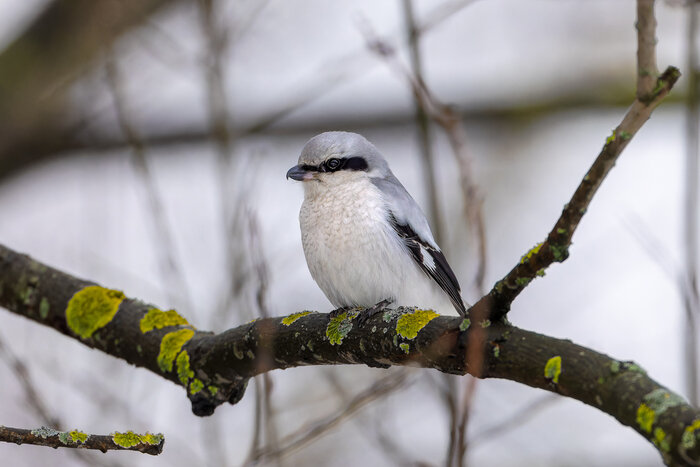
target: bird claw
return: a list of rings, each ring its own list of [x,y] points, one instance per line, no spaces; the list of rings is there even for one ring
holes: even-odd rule
[[[363,326],[368,319],[381,312],[389,305],[393,302],[393,299],[384,299],[371,307],[361,310],[357,318],[359,326]]]

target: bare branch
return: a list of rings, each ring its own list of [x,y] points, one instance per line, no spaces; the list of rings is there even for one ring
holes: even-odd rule
[[[170,302],[174,306],[183,305],[191,308],[187,284],[183,273],[176,258],[176,252],[175,243],[165,215],[165,210],[146,157],[145,147],[137,131],[131,123],[126,107],[125,97],[123,91],[123,83],[114,54],[110,52],[106,61],[106,70],[108,86],[112,96],[119,127],[130,147],[132,154],[132,163],[144,189],[147,198],[153,232],[152,238],[153,244],[153,250],[157,252],[162,278],[161,285]]]
[[[684,251],[684,265],[680,287],[686,313],[683,326],[686,388],[691,402],[697,406],[700,401],[700,394],[698,388],[698,320],[700,316],[700,298],[698,270],[699,263],[698,246],[698,213],[699,192],[698,181],[700,141],[700,65],[698,61],[698,16],[700,12],[700,3],[693,1],[688,6],[687,66],[688,70],[688,84],[686,126],[686,151],[683,223]]]
[[[658,74],[656,59],[656,21],[654,13],[654,6],[655,0],[637,0],[637,21],[636,25],[638,33],[637,36],[638,45],[637,52],[637,99],[642,102],[646,102],[652,98]]]
[[[420,153],[422,158],[423,176],[428,202],[428,209],[426,210],[433,234],[438,244],[443,244],[442,223],[437,193],[434,156],[432,148],[432,138],[428,115],[425,111],[418,96],[414,92],[415,121],[419,133]],[[407,32],[410,55],[411,72],[418,82],[424,83],[422,68],[422,60],[420,50],[420,34],[414,15],[413,0],[403,0],[403,8]]]
[[[469,440],[469,445],[474,444],[479,442],[483,442],[491,438],[501,437],[508,432],[514,429],[523,427],[526,421],[542,412],[545,409],[553,405],[554,402],[562,400],[551,394],[547,394],[540,397],[534,401],[524,406],[514,413],[503,420],[495,423],[472,436]]]
[[[350,402],[332,414],[315,421],[284,437],[279,443],[271,444],[261,449],[251,461],[254,464],[264,459],[271,459],[283,457],[305,446],[319,438],[344,421],[350,418],[358,411],[370,403],[389,395],[401,388],[405,388],[407,374],[403,372],[397,372],[383,377],[368,388],[352,398]]]
[[[46,158],[52,146],[58,145],[72,133],[67,97],[68,85],[75,81],[114,40],[137,25],[164,5],[175,2],[171,0],[143,0],[135,2],[96,2],[92,0],[55,0],[48,2],[44,10],[23,33],[0,53],[0,120],[4,122],[0,130],[0,177],[30,162]]]
[[[124,450],[135,451],[156,456],[161,453],[164,445],[164,438],[162,434],[137,434],[131,431],[124,433],[115,432],[109,435],[101,435],[89,434],[76,430],[64,432],[45,427],[32,430],[8,427],[0,425],[0,441],[18,444],[29,444],[57,448],[62,447],[67,448],[97,450],[104,452],[111,450]]]

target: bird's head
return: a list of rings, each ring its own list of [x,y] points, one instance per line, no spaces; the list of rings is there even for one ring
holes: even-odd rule
[[[315,190],[369,178],[383,178],[391,174],[387,163],[376,148],[369,141],[359,134],[347,132],[324,132],[310,139],[305,145],[298,160],[298,164],[287,171],[286,176],[295,180],[304,182],[307,188]]]

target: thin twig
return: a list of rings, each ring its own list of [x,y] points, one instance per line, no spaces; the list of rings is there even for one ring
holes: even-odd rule
[[[176,257],[175,243],[168,225],[162,200],[159,194],[145,154],[145,148],[138,133],[131,122],[126,109],[126,100],[122,87],[123,81],[113,52],[110,50],[105,64],[108,86],[111,93],[119,127],[132,151],[132,163],[145,191],[152,224],[154,250],[159,256],[159,263],[162,279],[162,288],[173,306],[183,306],[191,310],[191,304],[187,284]]]
[[[6,361],[14,373],[21,386],[30,408],[34,411],[41,421],[46,424],[52,426],[60,426],[60,421],[55,415],[51,414],[39,394],[26,366],[5,344],[3,339],[0,339],[0,354]]]
[[[457,114],[448,106],[441,103],[427,87],[424,81],[413,72],[407,69],[400,63],[392,46],[378,38],[366,23],[365,32],[370,49],[385,60],[399,75],[405,78],[410,85],[417,105],[426,117],[432,118],[446,133],[458,166],[460,175],[460,185],[463,195],[467,227],[472,230],[477,241],[477,265],[473,283],[474,288],[480,296],[484,294],[484,282],[486,270],[486,238],[484,217],[482,212],[483,200],[475,179],[472,159],[467,149],[466,132]],[[457,385],[453,384],[449,375],[445,375],[446,388],[443,395],[450,419],[450,440],[448,445],[447,466],[463,466],[466,453],[466,434],[471,404],[477,384],[475,379],[469,379],[460,388],[462,392],[461,396],[457,396]],[[482,347],[474,347],[469,353],[480,352]],[[472,355],[474,363],[482,358],[477,355]],[[475,337],[474,342],[480,341]]]
[[[691,403],[696,406],[700,401],[698,390],[698,340],[697,331],[700,312],[700,298],[698,280],[698,180],[700,140],[700,89],[697,40],[698,30],[698,15],[700,11],[700,4],[694,0],[688,7],[687,65],[688,69],[688,86],[686,118],[686,156],[683,224],[684,246],[684,271],[681,291],[685,310],[685,321],[683,325],[685,364],[686,392]]]
[[[378,400],[392,393],[397,389],[407,387],[407,374],[403,372],[396,372],[388,375],[375,382],[367,389],[358,394],[346,405],[334,413],[313,422],[288,435],[281,439],[279,445],[269,445],[260,450],[251,462],[256,462],[262,459],[278,458],[289,454],[309,444],[325,434],[371,402]]]
[[[163,451],[164,438],[162,434],[155,435],[147,433],[143,435],[131,432],[106,435],[87,434],[76,430],[65,432],[45,427],[33,430],[8,427],[0,425],[0,441],[18,444],[29,444],[57,448],[61,447],[79,449],[98,450],[104,452],[111,450],[125,450],[141,452],[146,454],[157,455]]]
[[[652,97],[658,74],[656,58],[656,38],[655,34],[656,28],[656,21],[654,13],[654,6],[655,0],[637,0],[637,21],[636,25],[638,33],[637,38],[638,45],[637,50],[637,100],[644,102],[649,101]]]
[[[521,261],[483,297],[469,311],[478,320],[484,319],[499,320],[509,311],[510,305],[531,280],[544,274],[545,269],[555,262],[563,262],[568,256],[568,249],[571,244],[572,237],[596,192],[624,149],[655,109],[669,93],[680,76],[680,71],[674,67],[668,67],[664,73],[656,79],[653,91],[643,100],[636,99],[621,122],[607,139],[602,150],[567,204],[544,242],[537,245],[522,257]],[[653,33],[653,27],[638,28],[639,35]],[[648,38],[641,38],[638,43],[645,45],[650,43]],[[646,51],[639,54],[646,59],[649,55]],[[650,25],[651,21],[647,18],[646,23]],[[644,3],[648,0],[637,0]],[[640,10],[645,11],[640,5]]]
[[[28,404],[40,421],[45,425],[54,427],[60,431],[63,425],[59,417],[54,414],[52,414],[44,402],[37,388],[25,363],[10,350],[0,337],[0,353],[3,357],[14,373],[23,390],[23,392]],[[98,460],[84,452],[72,450],[71,452],[78,460],[86,465],[93,467],[97,466],[114,467],[120,465],[113,462],[106,462]]]
[[[526,421],[541,413],[543,409],[550,407],[556,402],[563,400],[551,394],[547,394],[540,397],[533,402],[521,408],[513,414],[473,435],[469,440],[469,444],[472,444],[486,441],[491,438],[500,437],[514,429],[523,427]]]
[[[433,234],[438,244],[443,244],[442,223],[436,184],[435,163],[432,148],[432,136],[428,116],[424,110],[419,98],[414,92],[414,106],[416,125],[419,134],[420,150],[421,155],[428,206],[427,213]],[[403,0],[402,4],[407,31],[411,71],[418,82],[424,83],[422,67],[422,60],[420,50],[420,34],[415,19],[413,5],[413,0]]]
[[[381,58],[400,76],[407,80],[418,102],[425,113],[439,125],[443,128],[448,138],[459,169],[460,179],[460,186],[462,190],[467,223],[467,227],[472,230],[477,242],[477,252],[476,271],[473,282],[473,287],[482,296],[486,269],[486,239],[482,208],[483,200],[474,175],[472,159],[466,148],[466,132],[457,113],[448,106],[440,102],[430,91],[423,82],[419,81],[397,58],[396,49],[389,43],[377,36],[369,24],[361,23],[366,40],[368,48]]]

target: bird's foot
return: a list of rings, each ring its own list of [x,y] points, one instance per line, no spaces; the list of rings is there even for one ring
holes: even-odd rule
[[[395,300],[390,298],[389,299],[385,299],[377,303],[371,307],[361,310],[357,318],[359,326],[363,326],[368,319],[381,312],[389,305]]]

